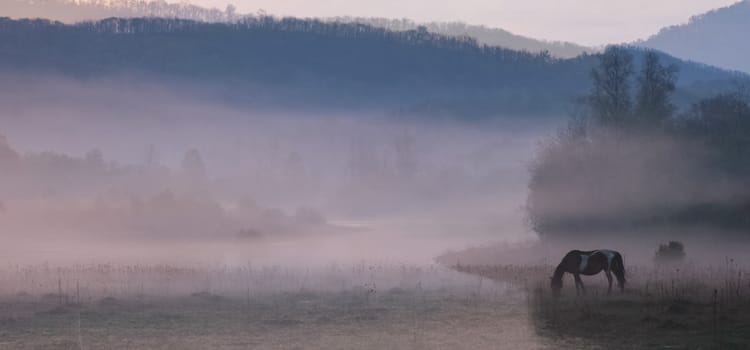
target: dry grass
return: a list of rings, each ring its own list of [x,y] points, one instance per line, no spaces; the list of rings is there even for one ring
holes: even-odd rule
[[[0,349],[278,349],[544,349],[557,347],[535,333],[527,310],[525,294],[486,279],[434,266],[362,265],[330,266],[318,269],[293,270],[285,268],[140,266],[97,265],[64,267],[36,266],[19,267],[13,266],[0,270]],[[571,338],[564,343],[577,348],[585,348],[584,342]]]
[[[551,266],[455,266],[452,270],[436,266],[386,265],[335,265],[312,268],[140,265],[8,266],[0,270],[0,349],[208,349],[560,349],[654,349],[671,348],[694,349],[736,349],[750,342],[750,284],[744,279],[747,272],[728,260],[720,267],[689,265],[666,268],[629,266],[626,294],[605,295],[605,277],[599,276],[584,278],[589,294],[576,297],[571,279],[567,278],[563,295],[554,298],[547,287]]]
[[[745,277],[748,273],[728,258],[722,266],[679,265],[664,267],[635,266],[627,270],[628,284],[624,294],[616,292],[611,296],[606,295],[605,277],[601,276],[583,278],[588,290],[586,295],[577,296],[570,275],[566,281],[566,287],[561,297],[554,296],[549,290],[548,273],[553,270],[553,266],[455,266],[456,270],[518,285],[527,291],[529,308],[537,333],[553,341],[558,341],[570,338],[585,339],[610,349],[745,349],[750,342],[750,282]]]

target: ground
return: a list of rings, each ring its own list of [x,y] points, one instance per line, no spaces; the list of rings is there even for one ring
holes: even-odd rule
[[[522,295],[454,295],[439,291],[411,291],[395,288],[377,295],[350,292],[324,293],[301,292],[259,296],[243,300],[202,293],[181,297],[124,300],[105,298],[91,303],[61,305],[55,295],[42,298],[23,297],[5,298],[0,308],[0,349],[254,349],[548,349],[552,344],[535,334]],[[585,348],[583,343],[570,339],[565,342]]]
[[[201,267],[117,265],[83,265],[70,267],[30,266],[9,266],[0,269],[0,349],[481,349],[743,349],[750,341],[750,290],[745,270],[730,261],[719,267],[697,265],[662,268],[629,265],[626,292],[607,295],[604,276],[586,277],[587,295],[576,295],[570,275],[566,277],[562,296],[551,294],[548,277],[551,265],[426,266],[418,265],[334,265],[320,268],[242,267]]]
[[[584,282],[587,286],[586,294],[577,295],[571,276],[567,276],[562,295],[557,296],[551,292],[545,273],[552,270],[552,266],[459,266],[453,267],[467,274],[479,275],[497,281],[506,281],[527,292],[529,314],[537,334],[553,343],[568,339],[585,340],[586,346],[612,349],[746,349],[750,343],[750,284],[743,279],[747,271],[728,262],[724,266],[716,267],[699,265],[645,266],[632,266],[629,271],[629,281],[623,294],[616,290],[608,296],[604,276],[585,277]]]
[[[532,311],[539,334],[553,340],[558,337],[580,337],[588,339],[594,344],[606,345],[610,349],[746,349],[750,341],[750,305],[745,300],[740,304],[725,306],[718,306],[715,314],[714,304],[673,298],[659,299],[630,294],[610,297],[569,297],[556,300],[550,296],[544,296],[538,291]]]

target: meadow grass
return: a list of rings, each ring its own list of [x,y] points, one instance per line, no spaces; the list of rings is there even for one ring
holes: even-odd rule
[[[626,293],[607,295],[604,275],[584,278],[588,294],[577,296],[570,276],[566,277],[563,294],[555,297],[549,290],[550,265],[426,266],[390,264],[364,264],[297,267],[130,265],[100,264],[68,266],[33,265],[27,266],[8,265],[0,269],[0,349],[249,349],[627,349],[742,349],[750,340],[750,290],[745,270],[728,260],[719,267],[690,264],[666,267],[628,266]]]
[[[547,349],[556,347],[533,331],[524,294],[502,283],[495,283],[483,277],[458,272],[438,266],[419,266],[375,264],[334,265],[317,268],[245,267],[192,267],[101,264],[61,267],[43,266],[8,266],[0,270],[0,349],[316,349]],[[571,339],[566,342],[585,349],[584,343]]]
[[[605,276],[583,277],[587,290],[586,295],[577,295],[571,275],[566,277],[563,293],[557,297],[549,289],[549,276],[552,266],[455,266],[455,270],[513,284],[527,292],[529,312],[537,333],[554,342],[568,338],[587,339],[591,344],[613,349],[746,349],[750,341],[750,281],[745,280],[748,272],[727,258],[723,264],[716,266],[689,264],[661,266],[630,266],[627,271],[628,282],[624,294],[615,289],[611,295],[607,295]]]

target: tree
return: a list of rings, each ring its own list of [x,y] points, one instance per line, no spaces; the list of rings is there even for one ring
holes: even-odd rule
[[[348,167],[351,180],[355,182],[366,181],[375,181],[380,179],[382,169],[378,153],[375,146],[368,140],[360,138],[353,141],[350,147],[349,154]]]
[[[18,153],[11,147],[6,137],[0,134],[0,165],[6,167],[20,163],[20,157]]]
[[[716,165],[732,174],[736,174],[745,177],[750,173],[750,158],[747,153],[750,148],[750,104],[739,94],[721,94],[714,97],[703,100],[693,106],[691,110],[685,117],[685,130],[691,138],[701,140],[708,146]]]
[[[144,165],[149,168],[159,165],[160,161],[160,156],[159,151],[154,144],[149,144],[146,148],[144,156]]]
[[[675,85],[678,69],[675,65],[664,66],[660,62],[659,56],[654,52],[648,52],[645,56],[643,65],[640,74],[638,78],[639,88],[636,99],[635,117],[639,125],[647,127],[658,126],[673,115],[675,108],[671,101],[671,96],[676,87]]]
[[[232,4],[228,4],[230,5],[227,5],[225,12],[227,19],[230,20],[230,21],[235,19],[237,14],[236,11],[236,7]]]
[[[201,183],[205,182],[206,178],[206,169],[203,161],[199,151],[195,149],[190,149],[185,155],[181,163],[183,172],[189,178],[191,182],[196,183]]]
[[[600,65],[592,70],[591,75],[593,86],[589,100],[593,118],[603,126],[618,126],[625,123],[631,113],[632,105],[630,91],[630,80],[633,73],[633,57],[626,48],[615,46],[609,46],[605,52],[599,55]]]
[[[85,158],[86,163],[93,168],[103,168],[105,164],[104,158],[100,149],[94,149],[86,153]]]
[[[395,164],[397,175],[398,176],[403,179],[412,179],[417,169],[417,162],[413,142],[413,137],[406,131],[396,136],[393,142],[393,147],[396,154]]]
[[[291,152],[287,157],[283,167],[283,175],[286,180],[288,185],[298,189],[304,184],[304,180],[306,175],[305,168],[302,156],[297,152]]]

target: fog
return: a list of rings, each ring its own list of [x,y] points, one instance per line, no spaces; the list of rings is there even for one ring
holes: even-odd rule
[[[257,108],[222,100],[209,88],[131,76],[79,79],[50,75],[4,75],[0,97],[0,166],[0,226],[7,241],[0,249],[0,262],[29,264],[48,263],[63,265],[94,262],[154,264],[310,267],[338,263],[391,263],[430,264],[437,262],[551,264],[569,249],[619,248],[631,262],[650,264],[657,245],[674,239],[685,242],[693,260],[712,263],[731,255],[739,260],[744,246],[707,238],[741,236],[730,228],[713,227],[707,222],[676,227],[659,221],[673,209],[702,205],[730,206],[747,191],[741,182],[716,172],[703,156],[711,152],[698,142],[652,133],[603,140],[593,148],[573,144],[556,148],[545,147],[564,121],[505,119],[485,124],[398,117],[379,111],[314,110]],[[546,234],[542,243],[529,220],[539,215],[578,223],[565,230],[577,238]],[[544,178],[531,178],[528,169],[547,156]],[[629,224],[615,229],[607,224],[622,219]],[[529,185],[542,189],[529,196]]]
[[[722,174],[710,164],[711,150],[697,140],[683,139],[655,132],[612,138],[602,137],[593,145],[569,144],[554,148],[548,145],[566,118],[525,120],[511,116],[491,122],[460,122],[394,115],[383,111],[259,108],[222,99],[211,87],[182,84],[133,75],[104,78],[73,78],[51,75],[4,74],[0,92],[0,167],[0,226],[9,242],[0,247],[0,260],[5,262],[70,264],[94,262],[164,264],[323,266],[333,263],[404,263],[423,264],[456,262],[550,264],[569,249],[619,248],[633,262],[650,264],[657,244],[677,239],[692,247],[714,247],[690,253],[691,258],[711,262],[739,255],[745,245],[729,244],[704,237],[740,237],[734,228],[712,226],[711,218],[678,211],[697,206],[732,207],[747,191],[740,180]],[[545,216],[547,226],[562,225],[564,234],[545,234],[545,229],[532,221]],[[530,171],[546,158],[540,177],[530,177]],[[689,220],[676,226],[666,221],[684,214]],[[530,195],[529,185],[540,190]]]
[[[590,145],[572,143],[542,152],[540,158],[548,160],[544,165],[543,174],[536,178],[533,184],[545,188],[530,198],[537,215],[559,218],[563,220],[592,219],[589,225],[596,228],[598,223],[619,220],[631,220],[634,225],[660,225],[655,217],[672,215],[671,211],[698,205],[732,206],[748,193],[740,179],[722,173],[718,166],[712,166],[709,156],[711,150],[697,140],[688,140],[659,132],[645,133],[624,136],[610,135],[595,138],[598,142]]]
[[[13,349],[60,348],[228,348],[527,349],[647,347],[732,347],[747,344],[748,286],[750,209],[750,101],[748,76],[633,47],[608,46],[599,54],[558,60],[550,52],[489,46],[468,36],[443,36],[407,21],[365,20],[394,30],[350,21],[271,17],[262,12],[241,18],[232,5],[223,12],[180,3],[132,1],[14,0],[3,7],[19,13],[43,13],[58,6],[68,22],[82,16],[108,19],[76,24],[0,17],[0,332],[1,343]],[[443,28],[470,28],[459,24],[435,24]]]
[[[503,122],[477,124],[397,118],[382,112],[309,112],[297,110],[261,110],[222,101],[201,88],[135,78],[79,79],[40,75],[33,77],[6,74],[1,85],[0,162],[4,170],[0,177],[1,227],[8,239],[0,250],[0,259],[10,263],[82,263],[96,261],[130,263],[288,264],[301,265],[355,262],[432,263],[434,257],[445,251],[490,241],[534,239],[524,222],[528,162],[539,139],[556,128],[555,122]]]

